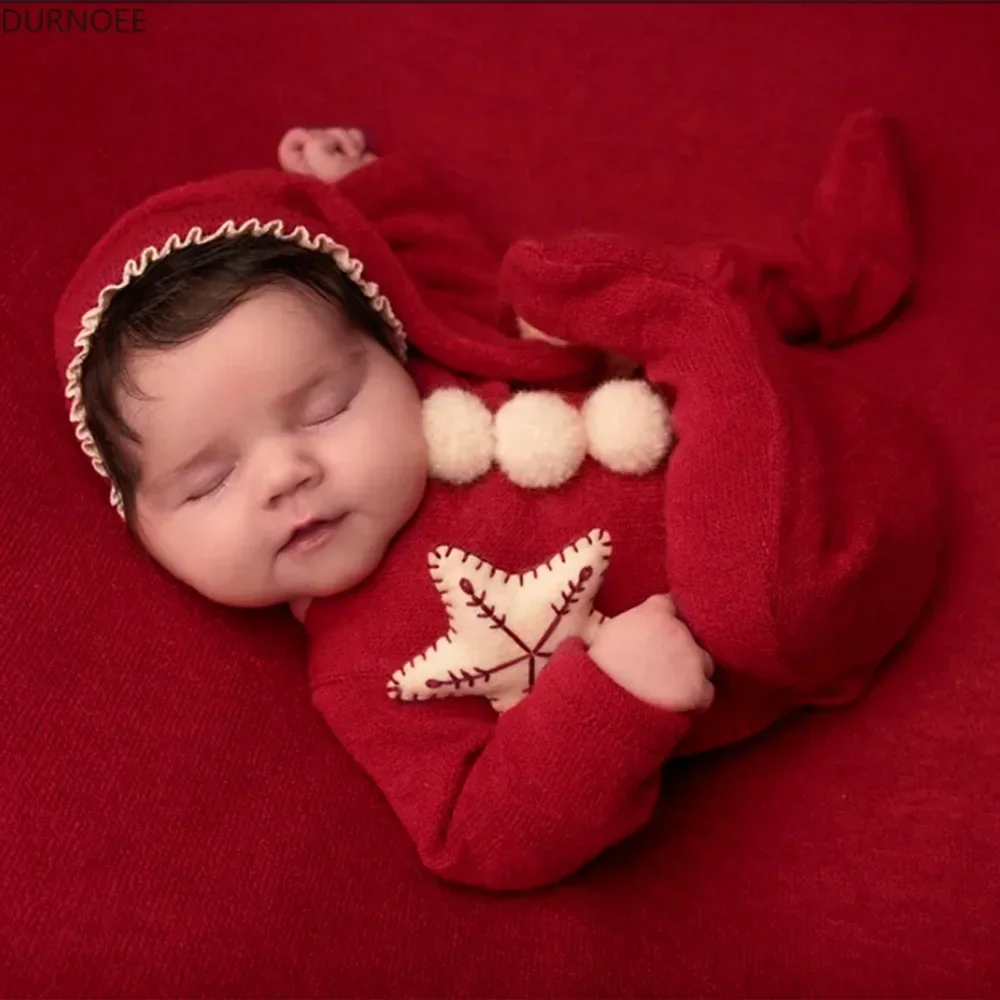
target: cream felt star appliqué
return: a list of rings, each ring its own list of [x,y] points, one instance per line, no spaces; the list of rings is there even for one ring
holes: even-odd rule
[[[564,638],[579,636],[588,646],[605,616],[592,608],[612,553],[609,533],[595,529],[540,565],[522,574],[508,573],[459,548],[440,546],[429,555],[430,573],[448,614],[449,630],[430,647],[394,673],[387,686],[390,697],[404,701],[419,701],[444,697],[471,696],[486,697],[498,712],[506,711],[529,694],[539,674]]]

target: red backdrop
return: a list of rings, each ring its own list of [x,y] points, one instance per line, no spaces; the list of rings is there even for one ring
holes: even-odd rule
[[[641,997],[675,995],[982,996],[1000,993],[1000,591],[1000,391],[996,269],[1000,242],[1000,7],[940,5],[694,6],[147,5],[143,35],[0,34],[0,335],[4,348],[0,402],[0,991],[7,995],[152,995]],[[373,787],[340,751],[307,703],[300,636],[284,615],[247,616],[205,606],[151,569],[129,543],[69,433],[50,352],[50,319],[58,293],[87,247],[122,209],[156,189],[214,171],[270,163],[277,138],[289,124],[358,123],[381,149],[418,147],[436,154],[498,246],[521,234],[587,226],[629,229],[679,240],[724,235],[765,243],[780,240],[800,217],[842,115],[872,104],[903,118],[916,156],[924,265],[913,309],[885,335],[840,354],[842,363],[923,404],[954,475],[956,525],[936,609],[866,702],[850,712],[796,718],[742,748],[669,769],[663,801],[650,828],[564,886],[525,898],[491,898],[437,884],[418,867],[408,842]]]

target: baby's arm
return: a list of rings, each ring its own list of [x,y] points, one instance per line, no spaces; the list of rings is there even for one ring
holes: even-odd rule
[[[389,701],[381,679],[335,678],[316,687],[312,698],[342,744],[377,783],[413,841],[423,863],[441,878],[482,888],[511,891],[537,888],[565,877],[646,823],[658,797],[661,766],[690,727],[683,708],[704,708],[711,700],[708,659],[659,597],[607,623],[609,640],[602,643],[600,668],[578,638],[561,643],[529,696],[497,719],[482,699],[458,698],[414,705]],[[656,633],[668,662],[653,663],[647,648],[631,664],[620,659],[635,643]]]
[[[376,228],[416,284],[428,305],[449,324],[485,324],[495,329],[501,317],[496,283],[500,259],[475,227],[444,182],[421,160],[398,153],[378,158],[368,148],[364,134],[358,129],[331,128],[317,129],[294,128],[284,135],[278,149],[279,163],[286,172],[315,177],[334,184]]]

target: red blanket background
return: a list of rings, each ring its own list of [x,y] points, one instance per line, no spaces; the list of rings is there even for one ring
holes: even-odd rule
[[[996,268],[1000,262],[1000,8],[988,5],[647,6],[553,5],[148,5],[142,35],[0,34],[0,336],[5,350],[0,376],[0,992],[5,995],[646,997],[673,995],[1000,996],[1000,354]],[[393,816],[308,705],[298,629],[281,613],[250,616],[204,606],[150,568],[125,537],[69,432],[50,351],[50,320],[58,293],[84,252],[119,212],[156,189],[220,170],[272,163],[275,142],[289,124],[360,124],[380,149],[422,148],[443,163],[498,247],[518,235],[583,227],[620,228],[680,240],[725,236],[778,246],[804,211],[834,132],[845,113],[869,105],[896,113],[907,126],[917,168],[924,259],[913,308],[885,334],[840,353],[840,362],[923,404],[947,457],[955,485],[956,526],[935,610],[868,699],[850,712],[803,716],[736,750],[669,768],[662,804],[650,828],[567,884],[530,897],[493,898],[440,885],[422,871]]]

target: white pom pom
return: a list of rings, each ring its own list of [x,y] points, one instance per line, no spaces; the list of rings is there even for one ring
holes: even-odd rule
[[[494,447],[493,418],[487,407],[476,395],[458,388],[444,388],[434,392],[423,402],[423,429],[429,452],[429,472],[433,478],[456,484],[467,484],[479,478],[487,472],[492,464]]]
[[[673,434],[666,404],[647,382],[639,380],[612,380],[597,388],[584,403],[582,413],[588,439],[588,450],[596,461],[617,473],[638,475],[650,472],[662,461],[673,441]]]
[[[514,396],[497,411],[494,422],[496,445],[495,457],[498,465],[513,482],[525,488],[550,488],[560,486],[573,476],[586,456],[587,442],[581,414],[554,392],[523,392]]]

